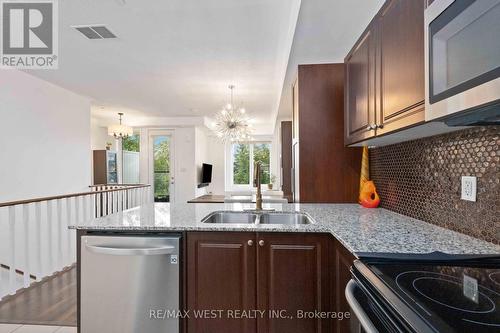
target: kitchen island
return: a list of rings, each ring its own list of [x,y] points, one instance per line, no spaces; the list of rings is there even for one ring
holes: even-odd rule
[[[87,314],[87,322],[98,322],[106,327],[106,332],[138,332],[140,327],[150,324],[148,332],[163,332],[162,325],[177,326],[179,332],[327,332],[347,332],[349,328],[349,307],[345,299],[344,290],[351,277],[350,270],[353,261],[367,252],[414,253],[419,254],[438,251],[454,254],[500,254],[499,246],[383,209],[367,209],[355,204],[264,204],[264,209],[300,214],[313,220],[312,224],[222,223],[207,223],[203,220],[215,211],[241,212],[255,207],[251,204],[163,204],[149,204],[97,219],[82,222],[70,227],[77,229],[79,290],[78,326],[83,333],[91,332],[81,322],[82,314]],[[158,295],[171,295],[178,300],[177,317],[165,304]],[[89,270],[91,260],[103,260],[102,254],[108,254],[106,264]],[[108,308],[120,308],[127,316],[108,317]],[[83,296],[81,286],[87,284],[86,277],[93,280],[99,291],[86,288]],[[88,300],[89,294],[99,301],[82,303],[82,296]],[[96,253],[88,254],[88,246],[101,248]],[[132,253],[150,256],[149,263]],[[172,293],[173,280],[178,280],[174,288],[178,293]],[[114,238],[113,243],[104,244],[107,238]],[[123,274],[117,274],[116,269],[123,269]],[[168,270],[170,275],[159,276]],[[170,274],[175,267],[178,273]]]

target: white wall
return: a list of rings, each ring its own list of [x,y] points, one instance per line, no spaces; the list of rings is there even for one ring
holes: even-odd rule
[[[214,136],[208,136],[207,140],[208,144],[208,156],[207,156],[209,163],[213,164],[212,177],[212,182],[208,188],[209,192],[220,195],[224,194],[225,188],[225,158],[224,149],[225,145],[218,138]]]
[[[194,126],[189,128],[178,128],[174,130],[174,141],[175,149],[174,153],[175,173],[175,203],[184,203],[193,198],[196,197],[196,188],[197,184],[196,175],[195,152],[195,130]]]
[[[90,101],[86,98],[20,71],[12,70],[2,70],[0,74],[0,202],[63,194],[88,190],[91,180]],[[7,208],[0,210],[0,263],[8,264],[8,220]],[[42,249],[42,260],[46,260],[47,250],[56,246],[57,242],[48,243],[48,223],[44,209],[42,209],[42,238],[44,243]],[[16,245],[17,268],[24,270],[24,249],[19,240]],[[21,214],[20,206],[16,213],[19,220],[16,222],[15,239],[20,240],[24,238],[25,231],[19,219]],[[34,242],[34,220],[29,220],[29,228],[33,233],[29,233],[29,241]],[[33,259],[36,250],[33,246],[31,255]],[[54,233],[53,238],[57,233],[56,228],[52,227]]]
[[[17,70],[2,70],[0,77],[0,202],[82,191],[91,183],[90,137],[90,101],[86,98]]]
[[[212,164],[213,167],[212,172],[212,181],[210,185],[196,190],[196,196],[203,195],[209,193],[223,195],[225,190],[224,182],[225,178],[224,174],[225,170],[224,155],[224,144],[207,130],[198,126],[195,130],[196,139],[195,150],[196,151],[195,158],[196,172],[196,182],[199,183],[201,179],[201,172],[202,164],[205,163]]]
[[[200,183],[202,175],[201,176],[202,170],[202,163],[209,163],[207,159],[208,153],[208,147],[207,136],[202,128],[196,127],[195,130],[195,182],[196,184]],[[198,188],[195,189],[196,197],[203,195],[208,193],[208,187]]]
[[[98,122],[95,118],[91,118],[91,150],[101,150],[106,149],[106,143],[112,143],[111,150],[116,151],[116,140],[112,137],[109,136],[107,132],[107,128],[98,124]]]

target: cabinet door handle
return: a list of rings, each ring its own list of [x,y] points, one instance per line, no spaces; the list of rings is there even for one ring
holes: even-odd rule
[[[261,247],[265,245],[265,244],[264,240],[260,240],[259,242],[259,246],[261,246]]]
[[[247,244],[249,245],[247,246],[253,246],[253,240],[248,240]]]
[[[368,125],[366,129],[369,130],[373,130],[377,128],[377,125],[375,124],[372,124]]]
[[[377,128],[381,129],[385,126],[382,124],[378,125],[377,124]]]

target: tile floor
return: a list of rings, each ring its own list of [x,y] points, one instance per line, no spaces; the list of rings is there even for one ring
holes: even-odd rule
[[[77,331],[76,327],[72,327],[50,326],[29,325],[7,324],[0,324],[0,333],[76,333]]]

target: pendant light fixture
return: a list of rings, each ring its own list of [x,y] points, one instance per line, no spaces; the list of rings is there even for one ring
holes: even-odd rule
[[[249,123],[250,119],[247,117],[245,109],[241,107],[237,107],[234,103],[233,96],[234,85],[227,86],[230,90],[230,102],[220,111],[216,114],[215,131],[216,135],[224,142],[246,142],[251,140],[251,134],[252,130]]]
[[[126,138],[132,135],[133,135],[133,128],[122,124],[122,119],[123,113],[119,112],[121,113],[118,113],[119,117],[119,124],[112,125],[108,127],[108,135],[111,136],[115,137],[115,139],[121,139]]]

